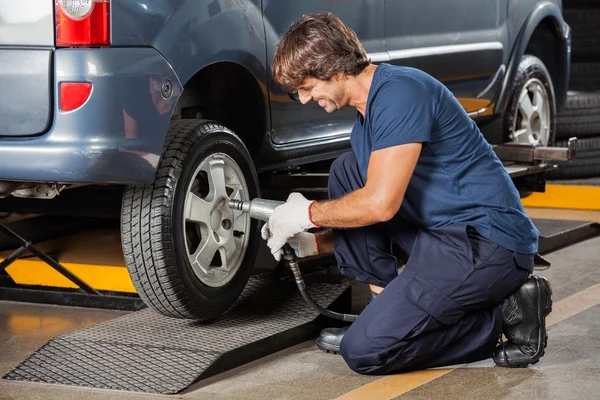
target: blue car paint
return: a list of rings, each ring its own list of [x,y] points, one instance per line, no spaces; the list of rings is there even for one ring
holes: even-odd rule
[[[259,169],[287,166],[333,156],[348,148],[347,121],[338,114],[333,122],[325,119],[325,113],[316,107],[310,109],[288,100],[281,102],[282,90],[274,86],[269,68],[273,47],[286,23],[278,19],[289,22],[310,3],[319,11],[341,9],[341,0],[312,1],[305,3],[290,2],[288,7],[299,7],[275,12],[261,12],[279,3],[265,0],[111,0],[111,48],[54,49],[52,81],[51,124],[46,131],[27,137],[0,137],[0,180],[77,183],[147,183],[152,182],[174,107],[185,85],[197,72],[214,63],[229,62],[240,65],[250,72],[260,87],[266,109],[266,131],[257,147],[261,149]],[[510,38],[503,46],[504,54],[496,75],[486,77],[494,112],[501,112],[505,106],[510,86],[526,44],[537,24],[545,18],[551,18],[564,49],[570,49],[570,32],[561,15],[559,1],[497,0],[508,8],[503,28]],[[81,108],[67,113],[58,112],[58,84],[69,81],[87,81],[93,84],[92,95]],[[385,48],[381,30],[369,29],[363,34],[371,52],[385,62],[392,49]],[[561,60],[559,86],[555,88],[559,105],[563,101],[568,83],[570,52],[565,50]],[[297,132],[275,131],[271,123],[272,116],[282,126],[296,126],[290,122],[314,119],[320,123],[302,130],[304,137]],[[448,82],[453,91],[460,94],[476,93],[473,82]],[[167,100],[159,94],[164,81],[171,81],[173,92]],[[381,13],[383,0],[351,0],[355,3],[362,1]],[[431,25],[444,24],[444,15],[431,15]],[[420,2],[407,3],[406,12],[418,12]]]
[[[54,107],[51,128],[43,135],[25,138],[5,138],[0,141],[0,172],[2,179],[20,181],[40,181],[74,183],[90,183],[94,182],[121,183],[150,182],[154,176],[173,108],[182,89],[181,85],[175,73],[160,53],[151,48],[108,48],[104,49],[57,49],[54,56]],[[86,103],[76,110],[65,112],[58,111],[59,100],[58,89],[60,82],[91,82],[92,91]],[[161,94],[161,84],[166,80],[171,81],[173,94],[166,100]],[[137,123],[127,122],[128,115]]]

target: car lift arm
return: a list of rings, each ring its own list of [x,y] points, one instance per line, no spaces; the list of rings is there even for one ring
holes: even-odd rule
[[[17,240],[21,243],[21,246],[0,263],[0,272],[4,271],[8,266],[19,258],[28,251],[30,252],[48,264],[57,271],[75,284],[87,293],[90,294],[100,295],[100,293],[84,282],[46,254],[38,249],[29,242],[0,222],[0,232],[1,232]]]

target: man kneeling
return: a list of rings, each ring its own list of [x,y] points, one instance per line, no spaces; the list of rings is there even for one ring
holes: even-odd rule
[[[272,66],[275,80],[288,91],[297,93],[303,105],[313,100],[330,113],[349,105],[358,111],[350,139],[352,150],[333,161],[329,178],[329,201],[310,201],[298,193],[292,193],[286,203],[277,208],[262,231],[274,256],[279,259],[284,243],[291,243],[300,257],[333,251],[342,274],[370,285],[372,293],[368,306],[349,327],[324,329],[316,343],[322,350],[339,352],[352,370],[365,374],[385,374],[478,361],[492,356],[498,365],[510,367],[536,363],[544,353],[547,339],[544,319],[551,311],[551,287],[544,277],[532,276],[534,255],[537,250],[539,233],[525,212],[513,182],[472,119],[444,85],[423,71],[409,67],[371,64],[355,33],[330,13],[305,15],[290,27],[280,40]],[[398,275],[398,262],[390,249],[393,240],[409,255],[404,270]],[[312,228],[329,228],[316,234],[305,232]],[[498,344],[502,332],[509,341]]]

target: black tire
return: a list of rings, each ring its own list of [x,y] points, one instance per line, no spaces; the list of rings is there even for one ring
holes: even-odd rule
[[[586,92],[568,91],[565,104],[557,118],[557,139],[567,139],[574,136],[581,138],[600,135],[600,92]]]
[[[574,61],[600,57],[600,9],[576,8],[578,9],[564,9],[563,14],[565,20],[572,30],[572,58]]]
[[[569,89],[573,91],[593,91],[600,90],[600,62],[578,63],[572,62],[570,67]]]
[[[575,8],[596,8],[600,7],[600,3],[598,3],[598,0],[563,0],[563,9],[565,10],[569,10]]]
[[[590,137],[592,138],[578,139],[578,153],[576,158],[567,162],[559,163],[557,168],[547,173],[548,180],[563,179],[575,179],[595,177],[600,176],[600,137]],[[567,141],[558,141],[556,146],[563,147],[567,147]]]
[[[517,141],[513,136],[520,123],[519,119],[522,118],[518,110],[519,104],[519,97],[524,87],[531,79],[535,79],[539,80],[545,89],[548,97],[550,114],[549,121],[549,131],[547,136],[548,140],[542,145],[552,146],[555,140],[556,126],[556,107],[555,94],[551,77],[543,62],[537,57],[530,55],[524,55],[521,60],[511,89],[511,93],[506,113],[504,115],[503,127],[505,134],[506,142]]]
[[[248,189],[248,199],[259,195],[258,179],[252,160],[242,141],[231,131],[217,123],[200,120],[179,120],[171,122],[154,184],[127,187],[123,197],[121,226],[123,249],[127,266],[134,285],[139,295],[146,304],[163,314],[171,317],[210,320],[224,313],[236,300],[244,288],[252,271],[259,243],[258,222],[252,219],[247,249],[237,271],[229,281],[218,288],[204,284],[193,271],[186,248],[184,229],[188,229],[184,222],[184,202],[194,175],[201,162],[215,153],[223,153],[235,161],[242,172]]]
[[[585,8],[591,9],[596,8],[600,8],[600,2],[597,1],[599,0],[563,0],[563,9],[566,10],[568,9]]]

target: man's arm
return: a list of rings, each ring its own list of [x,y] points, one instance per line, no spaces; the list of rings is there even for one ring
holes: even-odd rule
[[[378,150],[371,153],[365,187],[357,190],[339,199],[329,201],[313,203],[310,210],[311,219],[314,224],[324,227],[343,228],[359,227],[389,220],[396,214],[400,207],[407,187],[414,170],[422,148],[422,143],[408,143]]]

